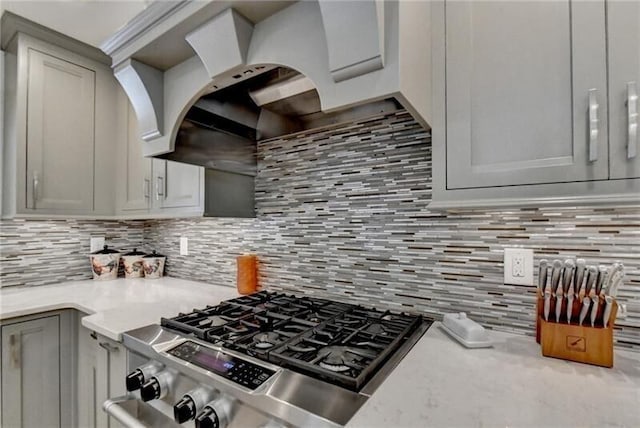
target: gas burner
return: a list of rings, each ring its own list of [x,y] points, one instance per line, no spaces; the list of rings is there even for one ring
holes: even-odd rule
[[[318,365],[324,369],[339,373],[343,373],[353,369],[360,371],[363,366],[360,362],[360,360],[370,360],[374,358],[376,354],[367,350],[355,349],[344,346],[329,346],[320,350],[321,356]]]
[[[221,326],[226,324],[230,321],[220,316],[215,315],[213,316],[209,316],[205,318],[198,321],[198,327],[203,328],[212,327],[216,327]]]
[[[269,349],[275,346],[275,345],[279,340],[279,335],[274,332],[267,332],[265,333],[260,333],[254,336],[253,340],[255,348],[263,350],[265,349]]]
[[[364,332],[375,335],[381,335],[385,336],[389,334],[389,329],[384,325],[380,323],[372,323],[363,330]]]
[[[327,370],[338,373],[343,373],[348,371],[351,369],[347,366],[345,365],[334,365],[327,363],[323,362],[319,362],[319,366]]]

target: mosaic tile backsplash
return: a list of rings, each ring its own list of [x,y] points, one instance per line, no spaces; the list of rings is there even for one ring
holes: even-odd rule
[[[169,256],[167,270],[169,275],[223,284],[235,284],[235,255],[245,252],[256,252],[260,259],[260,281],[264,287],[301,293],[324,295],[346,300],[420,312],[438,318],[446,312],[465,311],[474,319],[494,329],[532,334],[534,326],[535,287],[503,284],[503,249],[512,245],[534,249],[536,260],[575,257],[585,258],[589,264],[609,264],[620,259],[627,267],[626,285],[619,291],[619,300],[627,305],[629,317],[618,321],[616,336],[619,346],[640,347],[640,206],[547,208],[541,209],[429,211],[431,160],[430,137],[406,112],[373,118],[345,126],[263,142],[258,145],[259,168],[256,184],[257,219],[186,219],[150,221],[145,224],[145,240]],[[182,258],[178,253],[179,236],[189,237],[190,255]]]
[[[144,222],[138,221],[125,221],[61,220],[20,220],[0,220],[0,286],[32,286],[49,284],[72,280],[91,279],[92,275],[89,259],[91,236],[104,236],[106,244],[124,253],[135,247],[143,247]]]
[[[618,345],[640,350],[640,206],[575,207],[533,209],[429,211],[428,205],[431,197],[431,137],[405,111],[371,118],[350,124],[258,143],[257,219],[175,219],[138,222],[95,222],[75,227],[103,227],[114,232],[106,235],[109,243],[122,248],[143,238],[145,249],[154,248],[168,256],[166,272],[172,276],[231,286],[235,285],[235,255],[254,251],[260,258],[260,280],[263,287],[300,293],[313,294],[393,308],[416,311],[438,318],[446,312],[463,311],[489,328],[532,335],[534,326],[535,286],[503,285],[503,249],[514,245],[534,249],[536,260],[575,257],[585,258],[589,264],[608,264],[620,259],[627,269],[626,283],[619,293],[619,300],[627,305],[629,317],[616,323]],[[179,256],[179,236],[188,236],[190,256]],[[29,226],[17,224],[14,238],[29,242],[49,237],[22,237],[20,230]],[[3,248],[0,266],[4,281],[7,259]],[[79,268],[77,275],[90,276]],[[8,234],[2,230],[3,246]]]

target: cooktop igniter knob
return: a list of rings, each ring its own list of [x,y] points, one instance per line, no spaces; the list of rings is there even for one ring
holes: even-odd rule
[[[164,366],[160,363],[153,361],[151,361],[137,368],[126,376],[126,387],[127,391],[131,392],[140,389],[144,383],[148,380],[155,374],[162,370]]]
[[[174,405],[174,419],[181,424],[187,421],[194,419],[197,413],[203,408],[206,403],[210,402],[213,396],[213,389],[203,386],[201,386],[186,393],[177,404]]]
[[[232,400],[226,397],[220,397],[206,405],[200,414],[197,415],[195,419],[195,428],[226,428],[230,420],[232,408]]]
[[[146,382],[141,386],[140,392],[142,400],[146,402],[149,401],[162,398],[167,395],[175,378],[175,373],[166,369],[154,375]]]

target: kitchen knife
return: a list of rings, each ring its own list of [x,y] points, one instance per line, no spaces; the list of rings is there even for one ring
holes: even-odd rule
[[[600,295],[602,289],[607,279],[609,273],[606,266],[602,265],[601,264],[598,268],[598,279],[596,283],[596,295]]]
[[[559,260],[554,260],[551,275],[551,280],[549,285],[545,289],[544,312],[544,316],[546,321],[548,321],[549,314],[550,310],[550,303],[552,295],[555,295],[555,290],[557,287],[559,282],[562,266],[562,262]]]
[[[586,266],[586,261],[583,259],[576,259],[576,267],[574,276],[575,294],[579,292],[582,286],[585,274]]]
[[[598,269],[594,266],[589,266],[587,274],[586,284],[585,288],[586,294],[587,296],[592,297],[592,294],[595,295],[595,290],[594,285],[597,279],[598,275]]]
[[[551,276],[551,288],[552,294],[554,297],[560,283],[563,265],[562,261],[557,259],[553,261]]]
[[[609,295],[614,298],[617,297],[618,287],[622,284],[624,276],[624,270],[621,270],[614,272],[613,276],[611,280],[611,285],[608,291],[608,295]]]
[[[562,302],[564,297],[562,284],[561,285],[557,287],[556,296],[555,312],[556,314],[556,322],[560,322],[560,317],[562,309]]]
[[[616,262],[612,266],[609,270],[607,278],[600,292],[601,295],[604,296],[611,293],[609,292],[613,287],[614,282],[619,282],[620,280],[619,278],[624,276],[624,267],[622,263]],[[617,285],[614,291],[617,295]]]
[[[610,296],[606,296],[604,297],[605,301],[605,306],[603,316],[603,327],[607,327],[612,309],[613,305],[613,298]]]
[[[599,303],[599,299],[600,299],[599,295],[594,295],[591,299],[592,303],[593,303],[591,311],[591,326],[595,328],[595,322],[596,320]]]
[[[568,290],[573,278],[573,270],[575,266],[574,262],[568,258],[564,263],[564,267],[562,277],[562,285],[557,286],[556,295],[556,322],[560,322],[560,318],[562,311],[562,306],[564,295],[568,293]]]
[[[573,303],[575,295],[575,291],[574,278],[576,268],[575,263],[571,260],[565,260],[564,282],[569,285],[565,288],[565,293],[567,296],[567,323],[569,324],[571,320],[573,308]]]
[[[543,297],[543,295],[547,280],[548,266],[548,260],[544,259],[541,259],[539,263],[538,287],[539,295]]]
[[[592,300],[588,297],[584,297],[582,301],[582,308],[579,317],[579,325],[581,326],[588,313],[591,301]]]

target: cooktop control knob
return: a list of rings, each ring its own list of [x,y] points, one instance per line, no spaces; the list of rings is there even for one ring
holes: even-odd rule
[[[154,375],[146,382],[142,386],[140,390],[141,397],[144,402],[162,398],[168,393],[175,377],[175,373],[171,371],[165,370]]]
[[[213,396],[213,390],[205,386],[201,386],[186,393],[174,407],[174,419],[181,424],[187,421],[194,419],[196,415],[203,407],[206,403],[210,402]]]
[[[195,419],[195,428],[225,428],[229,421],[232,408],[232,404],[231,400],[225,397],[220,397],[206,405],[200,414],[197,415]]]
[[[192,399],[188,396],[184,396],[174,407],[174,418],[177,423],[181,424],[185,422],[194,418],[196,414],[196,408],[195,404]]]
[[[156,373],[163,369],[163,365],[155,361],[151,361],[139,367],[135,370],[126,376],[126,387],[127,391],[134,391],[140,389],[144,383],[152,377]]]

